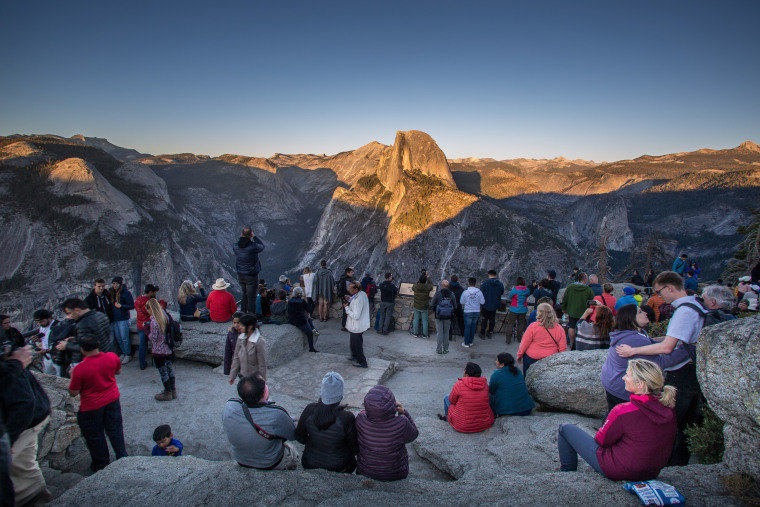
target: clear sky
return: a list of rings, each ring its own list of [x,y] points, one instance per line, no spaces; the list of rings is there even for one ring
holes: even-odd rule
[[[509,1],[341,2],[337,1],[201,2],[189,1],[112,2],[100,1],[5,2],[0,10],[0,46],[3,50],[0,78],[0,135],[42,133],[104,137],[115,144],[153,154],[181,152],[270,156],[274,153],[334,153],[354,149],[374,140],[391,145],[397,130],[421,130],[431,134],[448,157],[551,158],[558,156],[608,161],[706,148],[731,148],[748,139],[760,143],[760,3],[756,1]]]

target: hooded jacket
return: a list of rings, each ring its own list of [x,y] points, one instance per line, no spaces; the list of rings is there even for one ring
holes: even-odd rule
[[[413,308],[417,310],[426,310],[430,308],[430,299],[429,294],[433,289],[433,285],[429,277],[424,284],[419,282],[419,281],[412,286],[412,290],[414,294],[413,299]]]
[[[406,478],[409,471],[407,451],[405,445],[415,440],[419,433],[408,410],[404,409],[404,415],[397,415],[396,400],[390,389],[382,385],[377,385],[368,392],[364,399],[365,409],[356,416],[356,423],[359,452],[357,458],[357,474],[381,481],[392,481]]]
[[[355,422],[355,416],[348,410],[344,408],[339,408],[336,418],[332,425],[324,429],[319,429],[315,422],[315,412],[318,407],[318,402],[307,405],[299,419],[295,432],[295,439],[305,445],[302,457],[302,464],[305,469],[323,468],[329,470],[339,472],[352,473],[356,466],[355,456],[358,452],[357,436]]]
[[[510,302],[509,312],[523,314],[527,314],[528,307],[527,306],[527,299],[530,294],[529,289],[525,286],[515,286],[510,292],[509,296]]]
[[[135,308],[133,295],[123,284],[119,297],[120,308],[113,306],[112,310],[113,314],[113,322],[129,321],[131,317],[129,311]],[[117,302],[113,300],[112,288],[109,292],[112,302]]]
[[[580,283],[573,283],[566,288],[561,302],[562,309],[567,313],[569,317],[576,318],[580,318],[588,307],[586,301],[591,300],[595,297],[592,289],[587,285]]]
[[[317,302],[320,297],[324,299],[329,303],[332,301],[333,292],[333,288],[335,285],[334,277],[331,270],[321,266],[316,272],[312,285],[312,293],[306,296],[312,297],[313,301]]]
[[[261,269],[261,264],[257,255],[265,249],[264,243],[257,237],[255,236],[252,238],[241,237],[233,246],[233,251],[236,258],[236,270],[238,274],[247,275],[257,275]]]
[[[109,296],[108,291],[104,290],[100,296],[96,295],[94,289],[83,299],[90,309],[103,313],[107,316],[110,322],[114,322],[114,317],[112,303]]]
[[[456,431],[467,433],[473,433],[483,431],[491,427],[494,422],[494,415],[489,402],[489,388],[487,379],[483,377],[463,377],[458,380],[449,395],[450,405],[447,418],[449,422]]]
[[[601,446],[596,450],[599,464],[606,477],[615,481],[621,480],[640,481],[654,479],[667,464],[677,432],[677,424],[674,410],[662,405],[656,396],[631,394],[629,403],[619,404],[613,408],[604,424],[595,435],[595,441]]]
[[[606,391],[618,398],[628,400],[630,393],[625,390],[622,378],[627,370],[629,359],[646,359],[656,363],[663,369],[677,364],[689,358],[689,353],[686,347],[678,347],[669,354],[653,355],[637,355],[626,358],[619,356],[615,349],[617,345],[627,344],[633,348],[650,345],[654,342],[644,334],[636,331],[628,330],[618,330],[610,333],[610,346],[607,358],[601,370],[601,382]]]
[[[501,305],[501,297],[504,292],[504,284],[497,278],[487,278],[482,283],[480,289],[483,294],[485,300],[485,304],[483,304],[483,309],[490,311],[495,311],[499,309]]]

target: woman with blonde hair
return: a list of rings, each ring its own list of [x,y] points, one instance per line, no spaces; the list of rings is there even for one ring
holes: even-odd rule
[[[189,280],[184,280],[181,285],[178,292],[178,298],[180,318],[181,321],[196,321],[200,315],[195,312],[201,313],[197,310],[197,304],[207,300],[207,296],[199,280],[194,284]],[[195,290],[196,286],[200,292]]]
[[[159,372],[164,388],[164,390],[154,396],[157,401],[169,401],[177,397],[175,385],[174,360],[174,353],[168,345],[166,341],[166,331],[170,321],[170,317],[164,312],[159,303],[155,298],[151,298],[145,303],[145,308],[150,317],[147,334],[151,345],[151,354],[154,363]]]
[[[526,330],[521,341],[517,356],[518,363],[522,362],[524,376],[532,364],[539,360],[559,352],[568,350],[565,331],[559,323],[554,309],[551,304],[542,303],[538,305],[536,316],[536,322],[532,323]]]
[[[623,379],[626,389],[630,394],[630,402],[616,405],[609,414],[604,424],[593,437],[573,424],[560,424],[558,435],[558,449],[562,471],[577,471],[578,453],[596,471],[614,481],[624,480],[639,481],[654,479],[667,464],[677,434],[677,424],[674,410],[676,390],[673,386],[664,386],[664,377],[659,365],[644,359],[629,360],[627,372]]]

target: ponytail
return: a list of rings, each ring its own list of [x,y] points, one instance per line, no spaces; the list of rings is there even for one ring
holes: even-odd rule
[[[662,405],[666,407],[673,408],[675,405],[677,390],[676,388],[672,386],[667,385],[663,387],[662,392],[659,397],[659,400]]]

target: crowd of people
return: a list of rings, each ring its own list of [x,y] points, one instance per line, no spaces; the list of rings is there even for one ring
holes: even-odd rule
[[[444,412],[438,416],[459,432],[470,433],[488,430],[500,416],[529,416],[535,405],[524,382],[530,366],[554,354],[570,350],[610,349],[600,377],[609,410],[605,423],[593,438],[573,425],[561,425],[557,438],[562,471],[577,470],[578,454],[606,478],[639,480],[656,477],[663,466],[688,464],[689,452],[684,441],[684,428],[699,419],[700,391],[695,369],[695,344],[703,326],[733,318],[736,313],[757,310],[760,263],[732,289],[720,283],[703,287],[698,297],[700,268],[684,254],[674,261],[672,272],[635,274],[619,299],[614,296],[614,287],[576,268],[560,300],[560,284],[554,271],[530,284],[518,276],[508,293],[493,269],[479,286],[471,276],[463,288],[455,274],[435,286],[425,270],[413,286],[411,334],[427,338],[431,310],[435,320],[437,354],[447,354],[455,330],[463,336],[462,347],[473,347],[476,332],[482,340],[494,338],[498,313],[503,309],[506,343],[520,342],[516,356],[503,351],[495,359],[496,369],[487,382],[479,365],[470,361],[444,401]],[[235,460],[243,467],[266,469],[294,469],[300,455],[287,441],[297,440],[305,445],[301,461],[304,468],[320,468],[385,480],[402,479],[409,473],[405,446],[419,435],[411,416],[386,386],[375,386],[365,395],[364,410],[355,416],[342,405],[343,379],[336,371],[324,375],[320,400],[307,406],[298,419],[268,399],[265,324],[289,324],[303,330],[312,353],[319,335],[312,318],[327,322],[333,297],[342,302],[341,330],[348,332],[353,366],[368,368],[362,340],[375,315],[378,334],[386,335],[394,330],[394,308],[399,289],[389,271],[378,286],[369,271],[358,281],[351,266],[336,280],[324,259],[315,271],[305,268],[297,286],[283,274],[270,290],[259,276],[264,243],[246,227],[233,247],[242,297],[239,308],[224,278],[217,279],[207,294],[201,282],[182,281],[177,294],[180,321],[231,322],[225,343],[224,372],[241,397],[225,404],[223,419]],[[4,493],[15,490],[15,502],[43,501],[49,496],[36,460],[37,437],[49,420],[50,403],[44,391],[29,370],[32,344],[40,358],[39,371],[70,379],[69,394],[82,397],[77,420],[91,456],[93,471],[109,465],[108,439],[117,459],[126,455],[118,388],[115,377],[134,355],[128,333],[133,309],[140,341],[137,350],[140,370],[147,368],[148,348],[164,389],[154,396],[158,402],[177,399],[172,319],[156,285],[148,284],[136,299],[117,275],[108,290],[104,279],[98,278],[86,298],[67,298],[60,307],[67,318],[59,322],[47,308],[35,310],[30,333],[21,333],[2,315],[2,408],[0,476]],[[181,456],[183,447],[166,424],[155,429],[153,455]],[[654,340],[647,333],[651,322],[668,320],[664,339]]]

